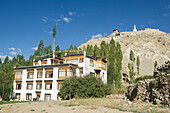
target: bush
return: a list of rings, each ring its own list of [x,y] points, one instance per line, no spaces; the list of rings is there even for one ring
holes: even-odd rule
[[[136,83],[143,80],[148,79],[153,79],[153,76],[141,76],[143,77],[139,77],[135,79],[135,83]]]
[[[63,84],[58,95],[63,99],[65,100],[73,98],[82,98],[97,97],[97,98],[106,96],[107,95],[111,94],[111,88],[107,85],[103,83],[101,79],[94,77],[90,75],[87,75],[83,77],[77,77],[66,79]]]

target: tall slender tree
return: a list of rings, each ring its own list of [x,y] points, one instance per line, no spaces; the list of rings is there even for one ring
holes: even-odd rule
[[[138,55],[137,57],[137,63],[136,61],[137,67],[137,74],[139,77],[139,73],[140,67],[139,69],[140,65],[140,60]]]
[[[55,51],[56,51],[55,55],[60,58],[61,56],[60,49],[59,45],[57,45]]]
[[[134,71],[134,64],[135,60],[134,53],[131,49],[130,53],[129,58],[131,62],[132,63],[128,63],[129,73],[130,78],[130,82],[133,83],[134,81],[135,72]]]
[[[2,63],[2,61],[0,57],[0,66]]]
[[[155,70],[158,64],[156,60],[154,63],[154,70]]]
[[[52,36],[53,34],[53,58],[55,55],[54,56],[55,49],[55,43],[56,31],[56,24],[54,24],[53,32]]]

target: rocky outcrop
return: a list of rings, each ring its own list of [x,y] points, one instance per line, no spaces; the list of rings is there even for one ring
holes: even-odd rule
[[[169,61],[165,63],[166,64],[157,68],[158,70],[156,71],[157,73],[158,74],[154,73],[155,79],[141,81],[136,84],[128,86],[127,89],[126,97],[131,101],[146,101],[150,102],[154,104],[160,104],[169,105],[170,107],[170,73],[169,75],[170,67],[170,63]]]

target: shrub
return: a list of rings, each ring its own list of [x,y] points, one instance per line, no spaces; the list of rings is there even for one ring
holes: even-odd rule
[[[107,95],[111,94],[111,89],[108,85],[104,84],[100,78],[96,78],[96,77],[89,75],[87,75],[83,77],[77,77],[66,79],[63,84],[58,95],[63,99],[65,100],[73,98],[82,98],[97,97],[97,98],[106,96]]]
[[[141,76],[143,77],[139,77],[135,79],[135,83],[136,83],[143,80],[148,79],[153,79],[153,76]]]

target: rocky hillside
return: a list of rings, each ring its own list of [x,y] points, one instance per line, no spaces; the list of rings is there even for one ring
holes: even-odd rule
[[[104,41],[108,43],[110,42],[111,38],[113,38],[120,43],[122,48],[123,54],[123,59],[122,66],[123,68],[122,73],[127,73],[128,75],[128,70],[129,56],[130,50],[134,50],[133,51],[136,57],[139,56],[140,58],[140,75],[152,75],[154,70],[154,62],[157,61],[159,66],[160,65],[162,64],[166,61],[170,60],[170,33],[167,34],[167,33],[160,31],[157,29],[146,29],[144,30],[132,32],[125,32],[117,33],[113,32],[113,33],[106,37],[101,38],[97,39],[92,39],[85,43],[80,46],[80,48],[83,48],[83,46],[92,45],[94,46],[95,44],[98,46],[100,46],[100,44],[103,40]]]

